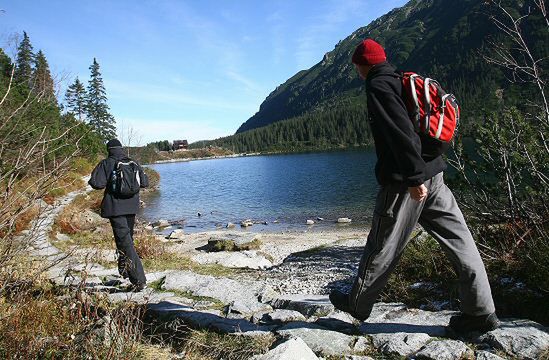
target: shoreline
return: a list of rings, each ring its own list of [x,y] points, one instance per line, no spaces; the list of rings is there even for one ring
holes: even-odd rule
[[[226,158],[235,158],[251,156],[255,156],[268,155],[264,153],[241,153],[239,154],[223,155],[219,155],[207,157],[193,158],[178,158],[162,160],[158,160],[150,164],[145,165],[150,165],[170,163],[185,162],[203,160],[223,159]]]

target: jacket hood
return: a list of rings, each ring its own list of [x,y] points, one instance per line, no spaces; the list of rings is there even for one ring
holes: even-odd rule
[[[113,147],[108,149],[108,153],[109,157],[119,160],[127,157],[127,153],[125,152],[123,147]]]

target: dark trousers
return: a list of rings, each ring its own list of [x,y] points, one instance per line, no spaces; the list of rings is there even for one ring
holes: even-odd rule
[[[129,278],[132,284],[146,284],[146,278],[141,261],[134,247],[133,236],[135,220],[135,215],[121,215],[123,216],[110,217],[109,219],[112,227],[117,249],[118,257],[118,269],[121,276]]]

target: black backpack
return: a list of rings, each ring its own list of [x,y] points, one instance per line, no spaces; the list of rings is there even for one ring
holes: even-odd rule
[[[139,193],[141,181],[139,169],[139,165],[135,162],[129,159],[126,161],[117,161],[111,175],[110,183],[111,187],[111,192],[116,196],[122,198],[129,198]]]

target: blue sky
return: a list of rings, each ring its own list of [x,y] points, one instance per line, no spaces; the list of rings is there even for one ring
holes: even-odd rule
[[[405,4],[404,0],[373,1],[369,0],[329,0],[307,1],[198,0],[190,1],[162,0],[28,0],[0,1],[0,34],[3,48],[13,55],[13,35],[27,31],[36,52],[41,48],[46,55],[53,73],[60,82],[60,90],[63,95],[66,87],[77,76],[86,84],[89,76],[88,68],[95,56],[98,60],[105,83],[111,111],[123,131],[133,128],[138,134],[142,144],[157,140],[187,139],[193,141],[229,135],[258,110],[261,103],[271,91],[298,71],[309,68],[321,60],[324,54],[355,30],[392,9]]]

